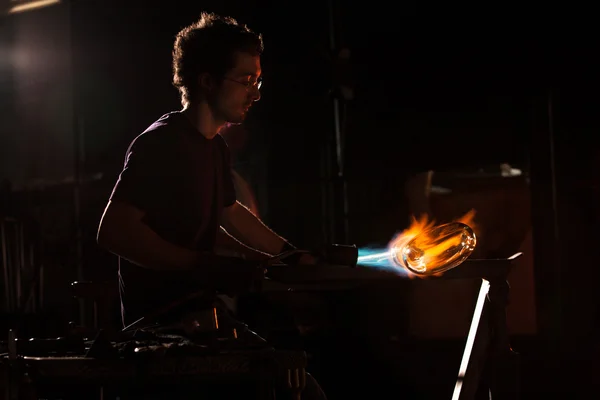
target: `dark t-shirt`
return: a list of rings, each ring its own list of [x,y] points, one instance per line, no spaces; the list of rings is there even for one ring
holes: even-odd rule
[[[231,174],[229,150],[225,141],[219,134],[208,140],[197,130],[181,112],[173,112],[163,116],[132,141],[127,152],[125,164],[111,195],[111,201],[123,201],[145,212],[144,222],[160,236],[171,243],[191,249],[206,251],[213,251],[219,223],[218,218],[224,208],[237,201]],[[184,274],[165,271],[156,271],[141,267],[121,258],[119,264],[120,292],[124,324],[128,324],[189,292],[199,290],[195,282]]]

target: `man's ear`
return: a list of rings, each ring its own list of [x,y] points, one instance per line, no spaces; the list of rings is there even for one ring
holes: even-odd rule
[[[198,79],[198,83],[201,88],[205,91],[208,92],[212,90],[213,90],[216,85],[216,83],[214,79],[211,75],[207,73],[204,73],[199,75]]]

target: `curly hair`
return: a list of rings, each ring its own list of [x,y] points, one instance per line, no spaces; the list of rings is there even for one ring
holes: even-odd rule
[[[240,51],[249,53],[253,55],[261,55],[264,48],[262,35],[255,33],[246,26],[238,24],[236,20],[230,17],[223,17],[210,13],[203,12],[199,20],[181,30],[176,36],[172,54],[173,58],[173,84],[179,91],[181,95],[181,102],[185,106],[196,96],[198,76],[203,73],[208,73],[220,80],[228,70],[234,67],[234,54]]]

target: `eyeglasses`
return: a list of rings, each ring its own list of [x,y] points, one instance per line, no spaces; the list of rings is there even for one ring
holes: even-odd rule
[[[253,88],[260,90],[261,87],[263,82],[263,78],[261,77],[260,77],[255,81],[244,82],[229,78],[226,77],[223,79],[237,83],[246,87],[247,91]]]

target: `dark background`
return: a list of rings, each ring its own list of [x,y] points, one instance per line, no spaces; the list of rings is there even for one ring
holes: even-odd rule
[[[356,97],[345,105],[345,153],[349,200],[349,236],[343,240],[361,246],[384,242],[407,225],[408,218],[387,218],[408,213],[403,190],[405,179],[422,170],[478,172],[506,162],[524,171],[530,184],[535,255],[535,292],[540,328],[533,340],[543,348],[539,357],[569,369],[588,365],[596,333],[596,207],[598,107],[595,56],[598,43],[596,32],[583,32],[541,16],[519,18],[519,11],[437,9],[372,1],[367,4],[336,2],[333,20],[337,46],[351,49],[350,74]],[[128,143],[162,114],[180,108],[177,91],[170,85],[170,53],[174,35],[205,10],[230,15],[264,35],[266,51],[263,60],[264,83],[262,97],[245,124],[251,139],[238,165],[260,195],[261,214],[267,224],[299,246],[310,248],[344,236],[329,232],[332,215],[321,205],[324,180],[323,155],[332,162],[333,112],[330,91],[335,87],[330,46],[331,14],[327,2],[170,2],[153,6],[143,1],[81,0],[2,18],[0,32],[0,178],[11,184],[16,196],[4,201],[5,214],[25,216],[42,222],[49,287],[45,308],[68,320],[69,299],[59,295],[76,278],[96,279],[110,277],[116,267],[116,258],[97,248],[94,239],[99,218],[122,164]],[[79,201],[74,195],[76,177],[83,178]],[[577,19],[568,22],[580,28],[587,24]]]

